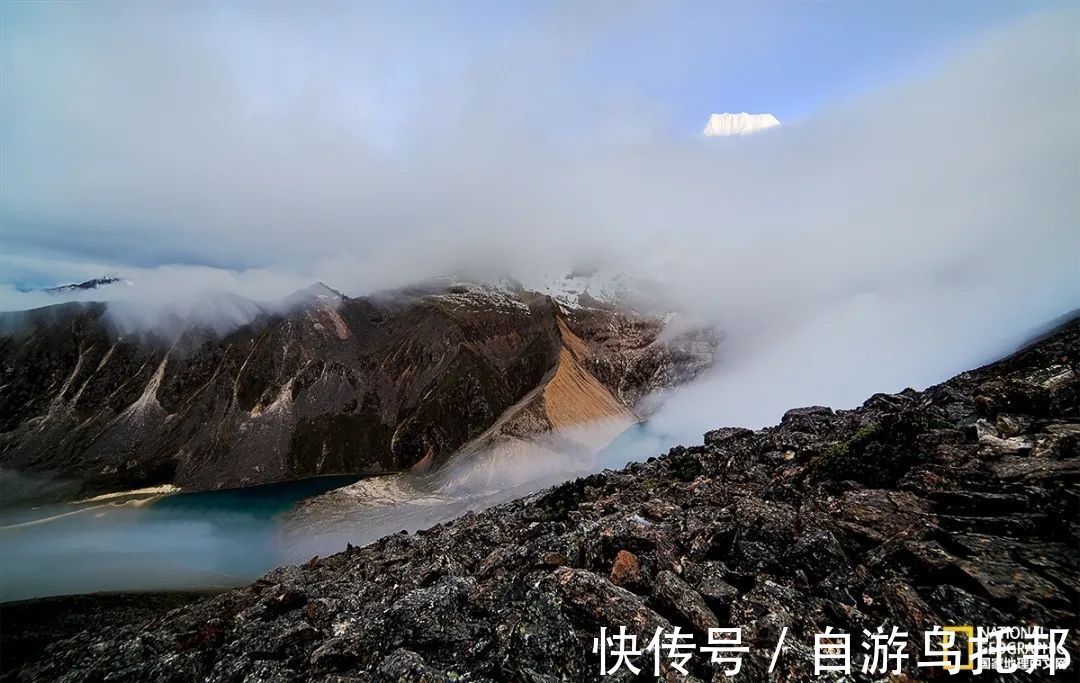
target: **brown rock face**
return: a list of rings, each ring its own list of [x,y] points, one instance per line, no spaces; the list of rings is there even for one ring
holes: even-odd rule
[[[223,336],[196,328],[170,339],[122,336],[112,326],[104,304],[67,304],[0,316],[0,466],[84,480],[88,492],[171,482],[189,490],[258,484],[331,473],[369,474],[436,467],[460,449],[505,448],[551,431],[593,425],[568,437],[567,448],[590,449],[604,444],[637,418],[632,399],[666,386],[671,376],[690,377],[708,364],[678,350],[680,342],[655,343],[661,327],[657,319],[628,312],[605,311],[601,314],[639,332],[619,346],[616,336],[570,318],[551,298],[528,292],[469,286],[431,288],[353,300],[320,285],[290,297],[286,305],[262,310],[248,323]],[[623,368],[596,376],[589,367]],[[652,369],[657,363],[672,366],[664,376]]]
[[[637,582],[640,577],[640,568],[636,556],[632,553],[621,549],[617,554],[610,575],[611,582],[618,586],[627,586]]]

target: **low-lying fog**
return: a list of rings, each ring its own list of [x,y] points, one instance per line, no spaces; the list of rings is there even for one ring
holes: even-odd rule
[[[462,458],[427,476],[396,474],[355,481],[356,477],[327,477],[227,491],[166,495],[145,492],[77,503],[40,502],[44,500],[70,499],[72,486],[0,471],[4,503],[0,508],[0,601],[85,592],[227,587],[250,581],[273,567],[339,552],[349,543],[359,546],[400,530],[414,531],[538,491],[546,486],[607,467],[618,467],[641,452],[654,453],[662,440],[634,426],[607,448],[590,458],[563,456],[547,448],[516,449],[512,455],[480,452]]]
[[[245,582],[282,563],[286,555],[278,533],[281,515],[288,512],[299,501],[354,481],[357,477],[329,477],[236,490],[162,496],[148,492],[77,502],[41,502],[41,496],[27,496],[27,492],[45,493],[34,479],[0,471],[0,492],[4,493],[0,513],[0,601],[64,594],[102,591],[157,590],[232,586]]]

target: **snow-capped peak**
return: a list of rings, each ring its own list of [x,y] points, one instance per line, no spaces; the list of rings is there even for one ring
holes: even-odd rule
[[[770,113],[754,114],[744,113],[712,113],[703,131],[704,135],[708,137],[719,136],[748,135],[770,128],[780,126],[780,121]]]
[[[133,282],[122,277],[111,275],[107,275],[78,283],[67,284],[53,287],[44,288],[40,290],[52,295],[73,293],[76,292],[97,289],[111,285],[122,283],[129,287],[134,286]]]
[[[542,278],[526,283],[526,288],[549,295],[565,308],[572,309],[581,307],[586,299],[612,306],[617,303],[621,295],[627,288],[627,278],[621,274],[604,275],[594,272],[576,272],[567,275]]]

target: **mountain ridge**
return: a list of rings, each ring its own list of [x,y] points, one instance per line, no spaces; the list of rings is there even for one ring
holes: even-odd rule
[[[523,290],[453,286],[415,293],[390,293],[352,299],[320,283],[295,293],[275,307],[258,304],[254,319],[223,335],[191,328],[170,340],[119,335],[109,324],[105,304],[71,303],[0,315],[0,415],[0,466],[87,481],[87,492],[170,483],[191,490],[259,484],[330,473],[376,474],[437,465],[483,433],[498,416],[561,366],[580,368],[580,380],[598,370],[591,402],[569,410],[582,420],[595,413],[631,412],[639,397],[691,378],[711,363],[714,337],[648,346],[664,329],[661,319],[628,311],[579,309],[569,315],[548,296]],[[559,354],[571,326],[592,339],[569,361]],[[614,346],[593,318],[626,323],[626,348]],[[536,429],[559,427],[547,415],[563,406],[539,406]],[[615,391],[602,411],[596,401]],[[628,380],[635,367],[648,371]]]

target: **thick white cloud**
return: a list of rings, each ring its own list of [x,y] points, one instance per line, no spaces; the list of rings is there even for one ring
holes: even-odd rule
[[[661,420],[687,435],[724,422],[766,422],[791,403],[850,403],[875,390],[933,381],[1003,351],[1023,331],[1078,305],[1079,108],[1075,7],[1037,17],[966,44],[940,69],[763,135],[707,140],[663,136],[655,112],[634,94],[619,95],[579,81],[574,53],[588,48],[604,17],[545,16],[527,32],[469,48],[457,63],[434,54],[399,63],[393,43],[456,30],[435,20],[403,32],[399,18],[373,15],[361,21],[317,22],[286,10],[267,13],[255,28],[238,26],[228,7],[191,13],[154,6],[105,20],[91,12],[46,16],[19,33],[8,21],[3,43],[3,124],[0,128],[5,273],[118,273],[133,280],[143,302],[197,301],[198,289],[226,290],[267,299],[319,279],[352,295],[450,271],[498,266],[526,280],[585,262],[663,282],[692,315],[719,323],[728,335],[724,364],[716,378],[676,398]],[[5,308],[22,303],[11,290],[3,291]]]

